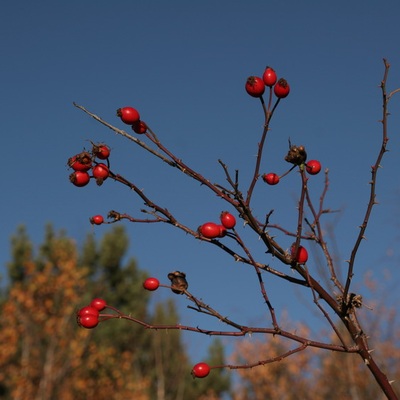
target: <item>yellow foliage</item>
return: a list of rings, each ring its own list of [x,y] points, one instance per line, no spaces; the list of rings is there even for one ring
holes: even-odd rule
[[[274,362],[252,368],[238,369],[237,371],[242,379],[241,383],[234,394],[234,400],[243,400],[250,399],[255,400],[278,399],[291,400],[308,399],[309,392],[310,388],[307,379],[312,370],[311,359],[313,355],[311,349],[308,349],[294,354],[278,362]],[[245,339],[238,344],[233,358],[233,363],[242,365],[255,363],[259,361],[264,361],[278,357],[294,347],[298,346],[298,343],[289,341],[278,336],[266,335],[263,340],[256,338],[249,338]],[[305,327],[301,327],[296,333],[306,337],[309,332]]]
[[[380,388],[372,378],[370,372],[358,354],[337,352],[307,348],[280,361],[249,369],[237,369],[241,379],[234,395],[234,400],[272,400],[276,399],[293,400],[332,400],[336,399],[347,400],[359,399],[368,400],[380,400],[386,398]],[[233,362],[240,365],[251,364],[261,360],[273,359],[296,347],[296,343],[288,341],[278,336],[267,335],[264,340],[256,339],[246,339],[238,344],[235,352]],[[393,387],[398,391],[400,387],[400,349],[397,345],[400,338],[400,333],[394,331],[390,337],[377,337],[374,354],[384,367],[383,372],[387,375],[389,380],[394,380]],[[308,338],[308,330],[303,327],[295,333]],[[386,311],[380,314],[381,322],[390,317],[390,313]],[[331,341],[335,342],[336,335],[332,334]]]
[[[130,399],[147,400],[148,382],[141,377],[137,377],[132,367],[133,353],[117,354],[114,348],[105,348],[92,341],[92,331],[77,327],[75,314],[86,287],[86,269],[77,267],[77,253],[73,243],[63,238],[52,244],[51,260],[41,264],[30,261],[26,261],[24,279],[14,283],[10,289],[8,297],[1,309],[0,334],[0,384],[7,389],[9,399],[28,400],[38,399],[42,400],[111,399]]]

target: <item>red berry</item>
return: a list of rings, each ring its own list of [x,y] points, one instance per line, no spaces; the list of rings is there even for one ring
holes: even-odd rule
[[[315,175],[319,173],[321,170],[321,164],[319,161],[315,160],[311,160],[307,162],[306,167],[307,172],[311,175]]]
[[[141,121],[138,121],[133,124],[132,125],[132,130],[136,133],[140,134],[144,134],[147,130],[147,126],[145,122]]]
[[[306,249],[302,246],[299,246],[297,252],[297,254],[295,254],[295,246],[294,244],[291,248],[291,255],[292,257],[297,263],[302,264],[306,263],[308,259],[308,253]]]
[[[76,171],[87,171],[91,168],[92,164],[92,160],[90,154],[87,152],[82,152],[68,159],[68,166],[72,168]]]
[[[225,226],[221,225],[217,225],[219,228],[219,233],[218,237],[221,238],[225,236],[226,236],[227,232],[227,230]]]
[[[106,307],[106,302],[104,299],[100,298],[95,298],[91,301],[90,306],[100,311],[104,310]]]
[[[109,169],[106,164],[101,163],[94,166],[92,171],[93,175],[96,179],[100,179],[103,180],[107,179],[107,178],[109,174]]]
[[[104,160],[109,158],[111,149],[107,145],[103,144],[100,144],[98,145],[93,145],[93,147],[92,151],[95,156],[100,159]]]
[[[226,211],[223,211],[220,215],[220,219],[223,226],[227,229],[231,229],[235,227],[236,223],[236,218],[230,213]]]
[[[212,222],[209,222],[205,223],[199,227],[198,232],[202,235],[207,238],[212,239],[219,237],[221,232],[220,227],[220,226]]]
[[[253,97],[261,97],[265,90],[265,85],[263,81],[260,77],[252,76],[250,76],[247,80],[245,86],[245,88],[248,94]]]
[[[104,221],[104,220],[103,216],[99,215],[96,215],[90,218],[90,223],[92,224],[101,225]]]
[[[98,325],[99,319],[99,310],[91,306],[85,306],[78,311],[77,316],[77,321],[80,326],[90,329],[95,327]]]
[[[147,278],[143,283],[143,286],[146,290],[153,291],[157,290],[160,284],[158,279],[153,277],[149,277],[151,278]]]
[[[275,185],[279,183],[280,179],[280,178],[277,174],[273,173],[267,173],[269,174],[264,174],[262,177],[264,181],[265,182],[270,185]]]
[[[77,320],[79,325],[83,327],[88,329],[92,329],[96,327],[98,325],[99,321],[98,317],[97,317],[93,315],[85,315],[84,316],[80,316]]]
[[[192,372],[193,377],[202,378],[207,377],[210,372],[210,366],[207,364],[203,362],[196,364],[193,368],[191,374]]]
[[[99,316],[99,310],[98,310],[92,306],[85,306],[78,311],[77,316],[80,317],[88,315],[91,315],[97,317]]]
[[[265,85],[270,87],[274,86],[277,80],[277,75],[275,71],[275,70],[270,67],[267,66],[264,72],[263,77],[263,81]]]
[[[71,174],[70,174],[69,178],[71,182],[72,183],[76,186],[78,187],[82,187],[88,184],[90,180],[90,175],[85,171],[76,171]]]
[[[117,111],[117,116],[120,117],[123,122],[129,125],[131,125],[139,121],[140,120],[140,116],[139,112],[135,109],[131,107],[122,107],[124,108],[119,108]]]
[[[279,98],[286,98],[290,91],[290,87],[287,81],[283,78],[282,78],[278,80],[274,87],[274,91],[275,95]]]

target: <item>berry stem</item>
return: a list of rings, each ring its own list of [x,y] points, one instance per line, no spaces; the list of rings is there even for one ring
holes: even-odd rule
[[[247,197],[245,203],[248,207],[250,204],[251,198],[257,181],[259,177],[260,173],[259,173],[264,146],[268,131],[269,131],[269,124],[271,120],[275,110],[281,100],[278,98],[270,112],[271,98],[270,94],[270,100],[267,109],[265,103],[262,97],[260,98],[264,113],[265,120],[264,125],[263,131],[261,137],[261,139],[258,145],[258,149],[253,177],[247,192]]]

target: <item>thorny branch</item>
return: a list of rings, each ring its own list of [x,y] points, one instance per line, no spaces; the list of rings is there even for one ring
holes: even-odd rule
[[[343,287],[339,280],[337,276],[332,257],[328,249],[327,243],[324,239],[324,236],[321,224],[321,217],[323,213],[331,212],[332,211],[325,210],[323,206],[325,197],[327,193],[329,185],[328,170],[325,170],[325,182],[324,189],[320,197],[319,208],[318,213],[317,213],[313,204],[307,187],[306,188],[305,194],[308,207],[311,212],[314,219],[313,223],[309,225],[314,233],[313,238],[320,246],[322,248],[330,273],[331,279],[336,287],[343,293]]]
[[[147,329],[160,330],[184,330],[214,336],[233,336],[238,337],[255,334],[266,334],[276,336],[280,336],[302,344],[306,346],[331,350],[331,351],[355,353],[358,351],[357,346],[345,347],[341,345],[309,340],[311,339],[281,329],[257,327],[250,327],[238,324],[223,316],[200,300],[185,289],[184,293],[188,300],[196,304],[196,307],[187,306],[194,310],[216,318],[225,324],[234,328],[234,331],[224,331],[210,330],[198,327],[182,325],[167,325],[149,324],[130,315],[125,314],[119,310],[107,304],[106,308],[113,312],[110,313],[102,312],[99,317],[103,321],[111,319],[125,319],[136,323]],[[172,289],[172,287],[167,285],[161,285],[159,286]]]
[[[277,270],[265,264],[257,262],[253,259],[240,255],[232,249],[218,240],[205,238],[197,231],[192,230],[187,226],[179,222],[169,210],[158,205],[145,195],[144,192],[133,183],[129,181],[125,178],[110,171],[109,174],[111,178],[129,187],[143,200],[145,205],[154,211],[140,210],[144,213],[153,215],[154,219],[143,219],[135,218],[125,213],[120,213],[114,210],[109,212],[109,216],[113,221],[111,222],[117,222],[123,219],[138,223],[151,223],[162,222],[170,224],[182,230],[186,233],[200,240],[212,243],[233,257],[236,262],[241,262],[245,264],[252,265],[256,268],[270,273],[290,282],[301,285],[307,286],[306,281],[293,277]],[[240,243],[238,239],[237,232],[234,234],[229,236],[238,243]],[[245,246],[243,242],[241,242],[241,247],[246,251],[244,252],[250,255],[249,251]]]
[[[348,296],[352,279],[354,274],[354,269],[356,257],[362,240],[363,240],[371,214],[373,206],[376,204],[376,186],[378,170],[380,168],[382,159],[387,150],[386,149],[388,141],[387,126],[388,108],[388,103],[392,95],[399,90],[394,91],[387,97],[386,85],[390,66],[386,59],[383,60],[385,69],[383,78],[380,85],[382,93],[382,100],[383,104],[382,113],[382,118],[380,122],[382,123],[382,140],[381,147],[374,165],[371,166],[370,197],[362,224],[360,226],[360,230],[348,262],[348,268],[347,277],[343,293],[342,306],[344,315],[347,313],[350,306],[348,302]]]
[[[161,150],[161,153],[142,141],[124,131],[117,128],[105,121],[103,119],[92,113],[82,106],[75,103],[73,103],[75,107],[80,109],[90,116],[116,133],[127,138],[146,150],[166,163],[170,166],[177,168],[190,177],[198,181],[202,184],[206,186],[218,196],[222,198],[229,203],[235,206],[235,202],[225,193],[207,179],[197,172],[193,170],[180,159],[167,149],[159,140],[154,132],[147,126],[148,133],[146,131],[145,136]]]
[[[110,177],[133,190],[143,201],[148,210],[140,210],[151,218],[135,218],[128,214],[111,211],[109,217],[115,222],[124,219],[137,223],[166,223],[174,226],[197,239],[213,244],[229,255],[236,261],[252,266],[257,276],[261,294],[269,310],[273,327],[249,327],[230,320],[185,290],[186,298],[196,306],[187,306],[193,310],[216,318],[235,330],[222,331],[208,330],[197,327],[181,325],[152,325],[125,314],[109,305],[112,314],[101,314],[102,320],[117,318],[131,320],[147,329],[162,330],[185,330],[209,335],[244,336],[252,333],[278,335],[297,342],[299,346],[281,355],[258,361],[252,364],[215,366],[213,368],[227,367],[232,369],[253,367],[280,360],[309,347],[316,347],[339,352],[357,353],[368,367],[388,399],[393,400],[397,398],[387,378],[373,359],[368,344],[367,336],[359,324],[356,309],[362,305],[359,295],[350,292],[352,279],[354,275],[356,258],[369,221],[373,207],[376,203],[376,191],[377,173],[386,150],[388,139],[387,129],[388,102],[400,89],[396,89],[387,94],[386,86],[390,64],[384,59],[384,74],[381,84],[383,106],[382,117],[382,144],[375,162],[371,169],[370,194],[366,212],[348,262],[347,276],[344,285],[338,279],[334,262],[325,240],[320,217],[333,211],[324,208],[324,201],[329,188],[328,170],[325,171],[325,185],[319,200],[319,208],[315,207],[309,192],[305,170],[305,159],[296,159],[292,168],[286,174],[298,167],[301,179],[301,187],[298,209],[297,227],[295,232],[291,232],[276,224],[270,223],[271,211],[266,215],[265,223],[260,223],[253,214],[250,204],[260,173],[261,162],[271,121],[280,99],[272,106],[272,88],[270,88],[268,105],[260,96],[264,117],[264,125],[260,140],[252,178],[245,199],[239,187],[239,172],[235,171],[234,178],[230,173],[227,166],[220,160],[229,188],[213,183],[191,168],[167,148],[149,127],[144,135],[154,147],[115,127],[76,103],[75,106],[117,134],[127,138],[168,165],[181,171],[189,177],[197,181],[223,200],[235,208],[245,223],[259,238],[275,261],[280,262],[297,273],[298,277],[291,276],[267,264],[258,262],[253,256],[248,246],[235,229],[227,235],[243,254],[219,240],[206,238],[198,231],[190,228],[179,221],[169,210],[153,201],[133,183],[120,175],[110,172]],[[263,280],[262,272],[270,273],[291,283],[309,288],[314,302],[337,336],[341,344],[322,343],[299,336],[280,327]],[[340,292],[339,296],[332,294],[319,283],[319,279],[311,275],[307,266],[299,264],[268,232],[268,228],[276,229],[295,238],[294,246],[296,251],[302,240],[315,241],[324,254],[331,279]],[[352,344],[347,344],[339,328],[326,308],[330,310],[343,324],[352,338]],[[311,213],[313,220],[309,221],[305,215],[305,206]],[[303,233],[304,221],[310,229],[311,233]],[[306,150],[300,145],[299,150]]]

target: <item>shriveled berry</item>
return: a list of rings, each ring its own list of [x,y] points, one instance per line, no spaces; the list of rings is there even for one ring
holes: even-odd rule
[[[76,171],[87,171],[91,168],[92,164],[92,162],[91,155],[87,152],[82,152],[68,159],[68,166]]]
[[[307,153],[304,146],[302,145],[299,146],[295,145],[291,145],[287,154],[285,158],[286,161],[295,165],[301,165],[305,163],[307,158]]]
[[[103,144],[98,144],[100,145],[93,145],[92,153],[98,158],[102,160],[108,159],[110,155],[111,150],[110,149],[107,145]]]

